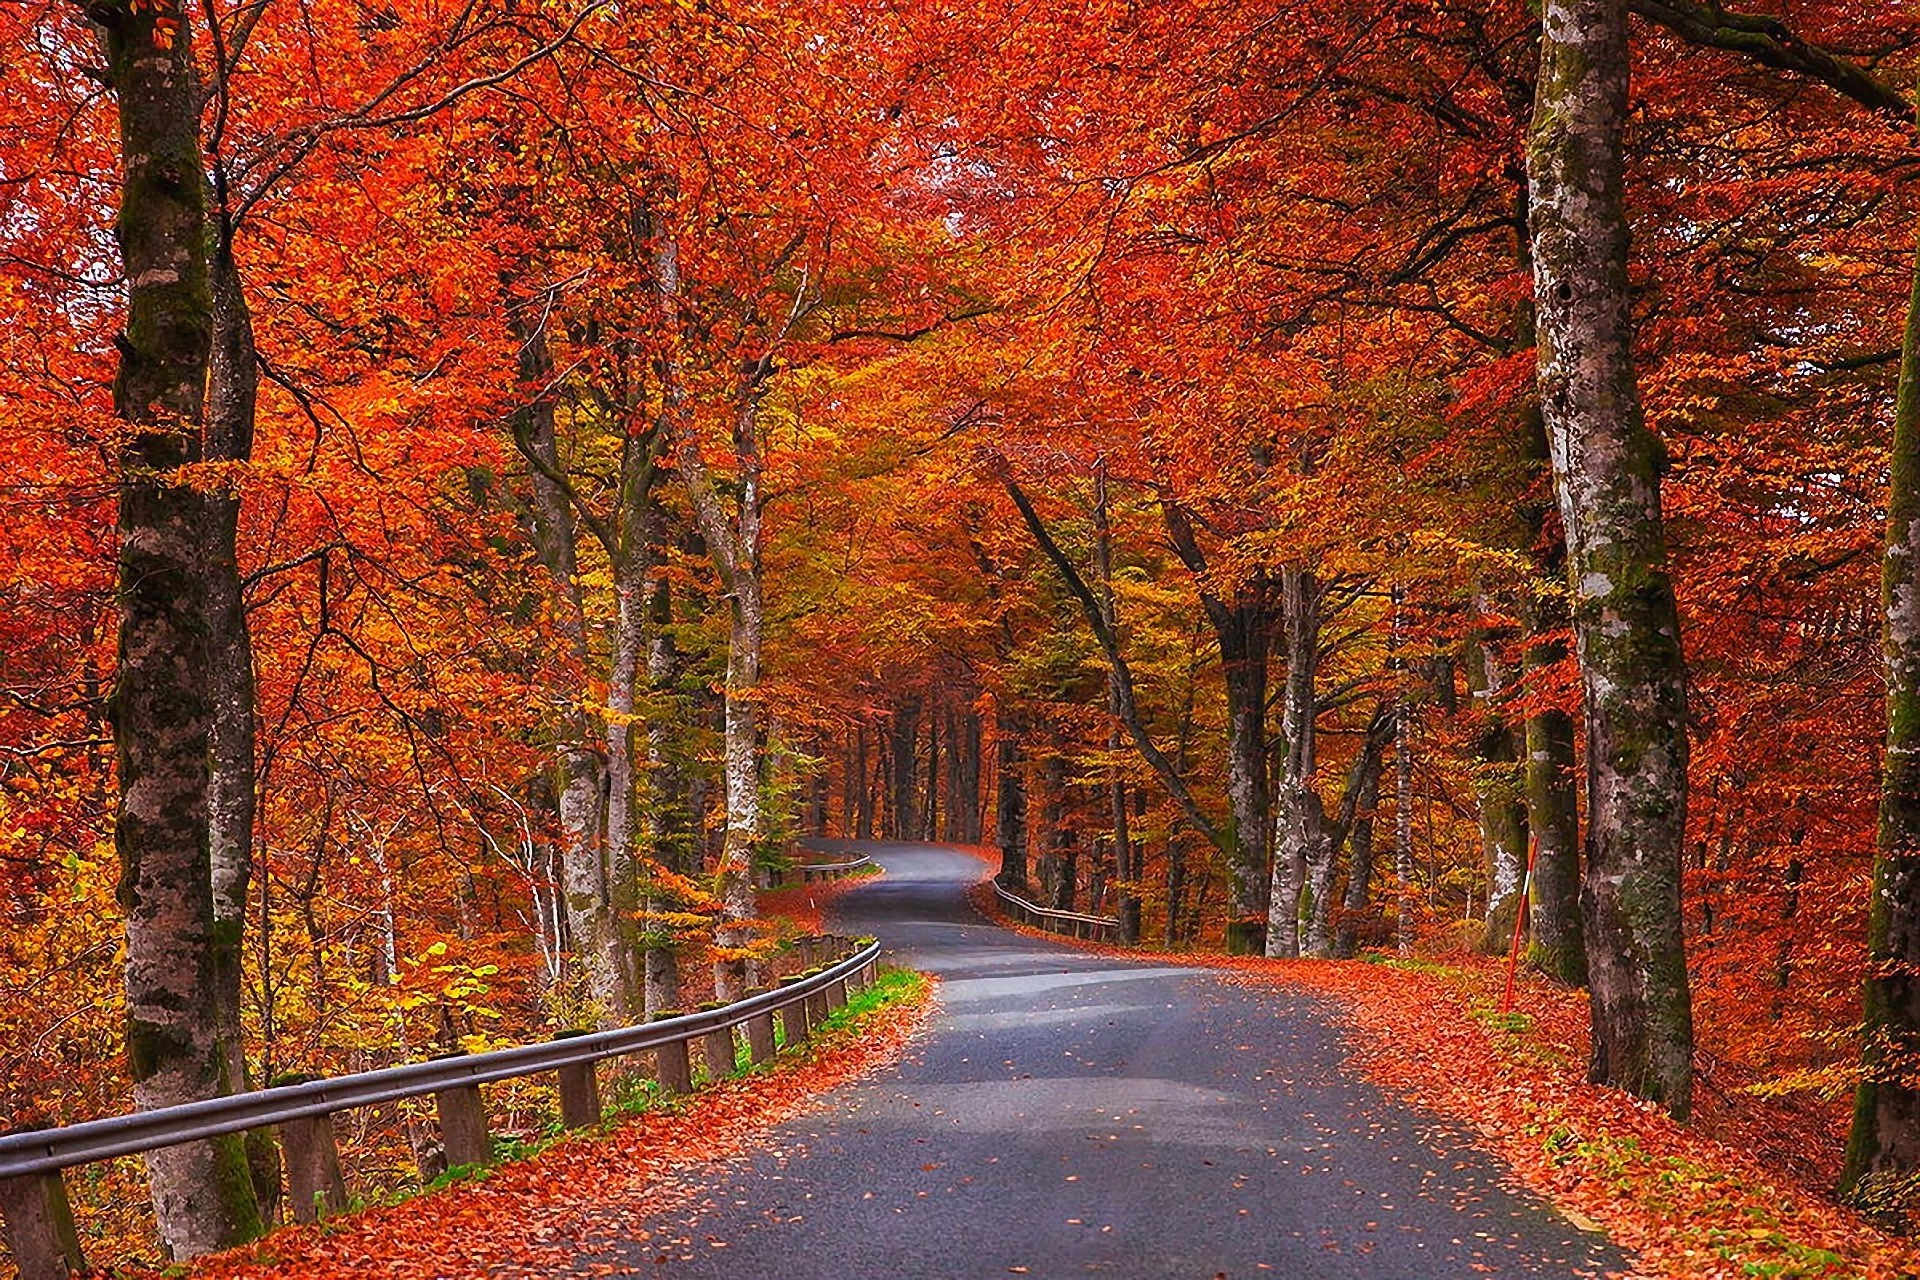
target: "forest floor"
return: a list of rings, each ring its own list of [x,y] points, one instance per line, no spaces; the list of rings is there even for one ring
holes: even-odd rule
[[[1528,974],[1518,980],[1514,1013],[1500,1013],[1504,963],[1470,954],[1408,960],[1376,954],[1363,961],[1286,961],[1181,951],[1180,961],[1215,968],[1230,982],[1291,989],[1327,997],[1336,1008],[1356,1065],[1375,1083],[1400,1098],[1471,1129],[1485,1148],[1511,1165],[1517,1178],[1579,1224],[1592,1224],[1637,1255],[1647,1275],[1667,1277],[1909,1280],[1920,1275],[1920,1246],[1877,1229],[1830,1196],[1839,1144],[1832,1112],[1753,1097],[1733,1081],[1702,1075],[1694,1124],[1678,1125],[1656,1106],[1587,1082],[1588,1031],[1585,995]],[[1001,914],[984,884],[970,896],[975,907],[1005,927],[1118,957],[1161,954],[1153,950],[1076,942],[1015,923]]]

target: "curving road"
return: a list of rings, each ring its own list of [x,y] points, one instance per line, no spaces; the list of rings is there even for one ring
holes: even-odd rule
[[[602,1261],[662,1276],[762,1280],[865,1277],[934,1280],[1000,1276],[1330,1280],[1350,1277],[1597,1276],[1628,1271],[1627,1259],[1602,1237],[1581,1233],[1536,1197],[1503,1185],[1500,1166],[1454,1130],[1383,1096],[1352,1073],[1320,1006],[1303,996],[1226,986],[1205,972],[1166,964],[1118,962],[995,928],[969,909],[963,892],[986,872],[979,860],[938,846],[835,842],[872,853],[888,873],[838,900],[844,928],[879,935],[895,960],[941,975],[940,1008],[930,1037],[898,1070],[825,1098],[816,1113],[775,1129],[763,1153],[709,1172],[707,1193],[641,1241],[613,1242]]]

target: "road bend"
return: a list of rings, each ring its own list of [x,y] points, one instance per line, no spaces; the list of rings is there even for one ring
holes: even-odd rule
[[[970,909],[964,893],[987,872],[980,860],[942,846],[873,842],[834,842],[873,855],[887,874],[838,898],[837,928],[879,936],[893,961],[938,974],[940,1007],[927,1038],[895,1070],[822,1097],[813,1112],[773,1129],[757,1152],[692,1175],[701,1190],[677,1212],[582,1265],[618,1263],[644,1274],[722,1280],[846,1280],[849,1276],[936,1280],[1024,1275],[1200,1280],[1588,1276],[1628,1272],[1627,1258],[1603,1237],[1582,1231],[1511,1180],[1459,1130],[1385,1096],[1353,1071],[1322,1002],[1293,992],[1229,985],[1207,970],[1098,956],[995,927]]]

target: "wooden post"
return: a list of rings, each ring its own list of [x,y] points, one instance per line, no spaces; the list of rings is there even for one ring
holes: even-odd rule
[[[433,1094],[448,1168],[484,1164],[490,1161],[492,1153],[484,1101],[478,1085],[456,1085]],[[466,1056],[458,1052],[434,1056],[436,1061]]]
[[[757,1066],[773,1059],[776,1054],[773,1013],[757,1014],[747,1019],[745,1025],[745,1035],[751,1063]]]
[[[590,1061],[557,1068],[562,1124],[567,1128],[582,1128],[598,1124],[604,1115],[598,1088],[596,1063]],[[576,1038],[588,1034],[583,1028],[561,1031],[553,1038],[560,1040]]]
[[[779,1011],[781,1023],[788,1046],[794,1046],[804,1042],[809,1036],[808,1002],[802,998],[782,1007]],[[781,980],[781,987],[791,987],[802,980],[801,975],[792,975]]]
[[[282,1122],[277,1128],[292,1215],[297,1222],[310,1223],[345,1211],[349,1206],[331,1115],[321,1114]],[[318,1077],[295,1073],[275,1077],[271,1082],[274,1087],[303,1084]]]
[[[845,1008],[848,1000],[848,987],[847,982],[844,978],[829,983],[825,990],[825,1001],[829,1013]]]
[[[0,1179],[0,1227],[4,1228],[5,1241],[21,1280],[64,1280],[71,1274],[85,1272],[86,1266],[61,1172],[55,1171]],[[12,1133],[28,1132],[49,1127],[43,1124],[15,1128]]]
[[[687,1094],[692,1092],[691,1067],[688,1042],[682,1038],[657,1046],[655,1053],[657,1079],[669,1094]],[[655,1022],[682,1016],[678,1010],[661,1010],[654,1015]]]
[[[703,1054],[709,1082],[719,1082],[734,1073],[736,1063],[735,1043],[732,1027],[721,1027],[702,1037]]]
[[[817,1029],[827,1016],[828,1012],[825,990],[817,989],[806,997],[805,1004],[810,1029]],[[820,970],[816,968],[810,970],[804,976],[808,978],[818,978]]]

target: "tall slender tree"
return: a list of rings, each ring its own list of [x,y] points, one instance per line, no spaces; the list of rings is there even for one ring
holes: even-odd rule
[[[1535,116],[1528,141],[1531,229],[1538,322],[1538,379],[1567,544],[1574,630],[1587,703],[1588,825],[1583,896],[1592,994],[1593,1078],[1661,1102],[1682,1118],[1691,1108],[1693,1027],[1680,904],[1688,761],[1684,665],[1660,502],[1664,450],[1645,424],[1634,364],[1622,137],[1629,87],[1627,0],[1545,0]]]
[[[119,458],[120,626],[112,716],[121,788],[115,830],[126,919],[127,1044],[136,1100],[145,1109],[228,1094],[236,1087],[238,1010],[222,1009],[222,997],[237,998],[238,919],[216,915],[210,837],[211,752],[217,715],[204,678],[214,655],[208,636],[209,505],[181,472],[201,459],[215,314],[200,125],[203,94],[195,62],[192,19],[176,2],[95,4],[87,14],[103,33],[109,77],[118,102],[122,190],[116,234],[129,293],[114,400],[127,429]],[[169,1253],[183,1259],[241,1242],[260,1231],[260,1212],[239,1136],[168,1147],[147,1157],[156,1216]],[[250,848],[251,805],[243,810],[249,831],[225,833]],[[229,875],[220,887],[230,903],[235,890]]]

